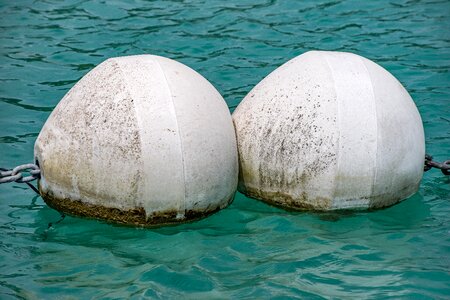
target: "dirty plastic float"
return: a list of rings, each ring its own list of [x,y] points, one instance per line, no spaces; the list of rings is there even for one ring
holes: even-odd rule
[[[365,209],[389,206],[417,192],[422,175],[425,150],[423,126],[417,108],[406,90],[389,72],[373,62],[355,54],[338,52],[311,51],[292,59],[274,71],[258,84],[243,100],[232,115],[237,135],[240,166],[239,190],[250,196],[277,205],[292,209],[332,210],[339,209]]]
[[[64,97],[49,117],[38,137],[35,146],[35,159],[41,170],[39,189],[42,196],[49,206],[66,213],[102,219],[120,223],[142,225],[154,225],[174,223],[197,219],[212,213],[228,205],[232,199],[237,185],[238,171],[236,140],[230,113],[223,99],[214,87],[198,73],[184,65],[173,60],[153,55],[140,55],[108,59],[83,77]]]

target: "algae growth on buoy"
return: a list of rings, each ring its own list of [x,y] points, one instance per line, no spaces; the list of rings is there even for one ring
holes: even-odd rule
[[[154,225],[182,222],[200,218],[227,206],[232,200],[237,184],[238,163],[235,134],[228,107],[216,89],[202,76],[188,67],[171,59],[150,55],[140,55],[108,59],[84,76],[64,97],[49,117],[38,137],[35,146],[35,158],[41,169],[40,192],[48,205],[62,212],[127,224]]]
[[[355,54],[339,52],[311,51],[290,60],[263,79],[242,101],[232,115],[237,135],[240,166],[239,190],[252,197],[287,208],[321,210],[378,208],[388,206],[408,197],[417,191],[422,176],[425,151],[423,125],[416,106],[406,90],[389,72],[373,62]]]

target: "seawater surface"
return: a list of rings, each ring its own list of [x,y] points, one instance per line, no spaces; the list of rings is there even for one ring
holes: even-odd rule
[[[450,297],[450,198],[450,180],[435,169],[426,173],[418,193],[396,206],[373,212],[335,213],[298,213],[281,210],[238,194],[231,206],[204,220],[179,226],[154,229],[143,229],[111,225],[100,221],[69,217],[58,223],[59,213],[51,209],[24,184],[4,184],[0,186],[0,299],[176,298],[205,299],[264,298],[404,298],[437,299]],[[289,59],[312,49],[350,51],[374,60],[394,74],[410,92],[422,116],[425,129],[427,151],[440,161],[450,158],[450,2],[444,1],[261,1],[23,1],[0,1],[0,166],[9,167],[32,161],[34,141],[49,114],[62,97],[83,75],[105,59],[115,56],[149,53],[177,59],[195,69],[213,83],[222,94],[232,110],[263,77]]]

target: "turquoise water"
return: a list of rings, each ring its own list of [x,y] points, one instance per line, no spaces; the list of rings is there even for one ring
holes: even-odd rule
[[[194,223],[157,229],[138,229],[107,224],[103,222],[70,217],[48,228],[48,223],[57,221],[60,216],[23,184],[0,185],[0,299],[142,298],[203,298],[212,299],[235,298],[366,298],[381,299],[385,297],[431,299],[450,297],[450,179],[433,169],[425,174],[419,193],[391,208],[373,212],[315,214],[286,212],[238,194],[230,207],[206,219]],[[271,71],[289,59],[311,49],[351,51],[372,59],[393,73],[411,93],[422,116],[425,128],[427,151],[440,161],[450,157],[450,1],[265,1],[6,1],[0,1],[0,166],[11,166],[32,161],[34,142],[44,122],[61,97],[85,74],[101,61],[113,56],[150,53],[177,59],[197,70],[217,87],[232,110],[252,87]]]

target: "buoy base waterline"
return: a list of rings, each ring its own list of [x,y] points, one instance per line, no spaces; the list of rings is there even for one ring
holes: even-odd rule
[[[229,205],[233,201],[234,193],[224,199],[221,206],[210,207],[200,210],[186,210],[181,216],[179,211],[175,209],[171,210],[154,212],[148,217],[145,210],[142,206],[131,209],[122,209],[87,203],[80,200],[74,200],[67,198],[56,198],[51,191],[45,193],[39,188],[41,196],[49,207],[65,214],[80,217],[90,218],[112,223],[130,226],[147,227],[157,227],[169,225],[176,225],[182,223],[186,223],[200,220],[209,216],[215,213]]]
[[[368,198],[348,199],[342,200],[330,198],[318,197],[313,199],[304,193],[297,197],[293,197],[292,195],[278,191],[263,191],[257,188],[252,189],[250,186],[238,185],[238,190],[240,192],[248,197],[263,201],[268,204],[277,207],[290,211],[313,211],[321,212],[328,211],[351,210],[374,210],[386,208],[394,205],[412,196],[418,191],[420,185],[420,181],[417,184],[406,187],[395,194],[389,194],[374,196]]]

